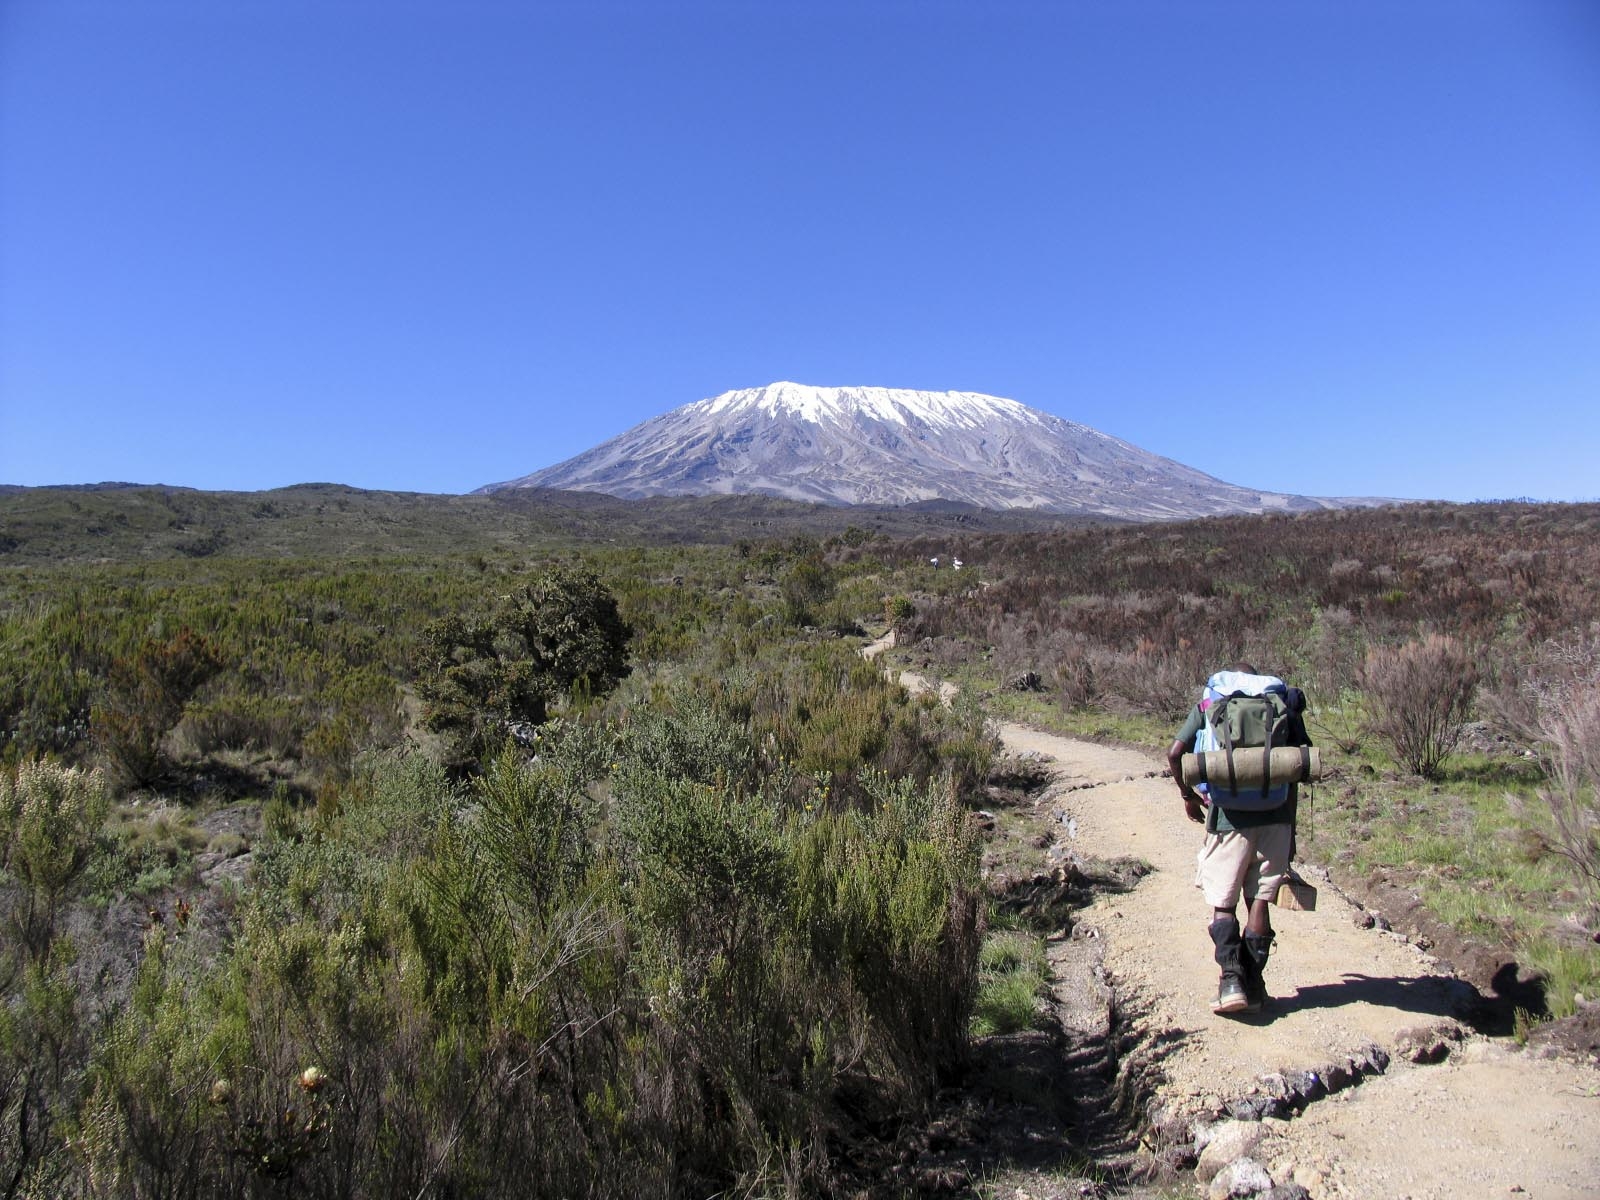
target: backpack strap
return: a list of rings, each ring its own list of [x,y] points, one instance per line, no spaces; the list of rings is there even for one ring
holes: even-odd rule
[[[1270,792],[1272,786],[1271,765],[1271,757],[1274,741],[1273,736],[1278,725],[1274,724],[1269,729],[1263,756],[1263,776],[1262,789],[1264,793]]]
[[[1234,747],[1227,720],[1223,719],[1216,724],[1220,727],[1214,730],[1214,735],[1224,753],[1227,766],[1227,792],[1237,795],[1238,790],[1236,772],[1233,753]],[[1236,696],[1244,694],[1237,692],[1223,698],[1213,705],[1212,711],[1225,717],[1228,703]]]

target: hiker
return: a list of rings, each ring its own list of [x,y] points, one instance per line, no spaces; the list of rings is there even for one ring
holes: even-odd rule
[[[1242,662],[1213,675],[1167,752],[1169,767],[1181,793],[1188,818],[1205,824],[1206,836],[1198,855],[1197,883],[1212,911],[1209,929],[1221,975],[1213,1012],[1226,1015],[1259,1012],[1268,998],[1263,976],[1273,940],[1269,906],[1285,877],[1292,857],[1298,788],[1292,781],[1265,788],[1229,787],[1229,780],[1213,779],[1204,794],[1185,781],[1181,763],[1185,754],[1217,749],[1228,734],[1229,712],[1235,712],[1227,762],[1231,773],[1233,746],[1311,746],[1302,716],[1305,705],[1303,692]],[[1247,903],[1246,920],[1242,930],[1236,908],[1242,893]]]

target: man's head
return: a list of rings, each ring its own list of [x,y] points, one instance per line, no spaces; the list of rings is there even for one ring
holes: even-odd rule
[[[1256,669],[1251,663],[1241,661],[1233,664],[1228,668],[1230,671],[1253,675],[1259,674]]]

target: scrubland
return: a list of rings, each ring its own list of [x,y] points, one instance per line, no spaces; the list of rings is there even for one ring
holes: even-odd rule
[[[1026,1004],[1031,946],[1011,934],[988,945],[975,808],[995,752],[978,707],[913,700],[858,655],[861,633],[895,625],[900,655],[965,684],[969,700],[1065,729],[1163,746],[1206,673],[1242,657],[1305,686],[1332,767],[1302,832],[1302,852],[1355,874],[1393,869],[1418,885],[1435,917],[1544,971],[1524,1022],[1572,1011],[1597,988],[1595,767],[1600,725],[1600,507],[1523,505],[1428,506],[1151,526],[1001,531],[958,515],[887,529],[803,511],[776,537],[767,514],[720,514],[698,544],[692,504],[673,507],[678,535],[481,514],[469,504],[337,491],[282,500],[142,492],[0,496],[0,1195],[679,1195],[871,1192],[880,1147],[960,1077],[973,1041]]]
[[[901,605],[899,639],[909,662],[984,693],[989,710],[1077,734],[1163,747],[1195,697],[1198,682],[1217,666],[1243,660],[1304,687],[1311,733],[1323,750],[1330,778],[1310,791],[1298,839],[1303,857],[1336,867],[1336,877],[1358,894],[1376,881],[1375,904],[1407,906],[1412,892],[1433,921],[1423,938],[1482,961],[1485,990],[1496,968],[1512,967],[1504,998],[1522,1023],[1571,1012],[1600,993],[1600,956],[1595,943],[1600,857],[1595,788],[1600,775],[1600,506],[1506,503],[1343,511],[1290,517],[1236,518],[1007,538],[919,539],[896,545],[890,559],[918,581],[919,599]],[[928,557],[954,551],[982,575],[978,587],[929,571]]]

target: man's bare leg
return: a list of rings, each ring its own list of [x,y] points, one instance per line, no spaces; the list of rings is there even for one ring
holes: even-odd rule
[[[1245,933],[1271,936],[1272,932],[1270,920],[1270,901],[1265,899],[1254,899],[1249,902]]]

